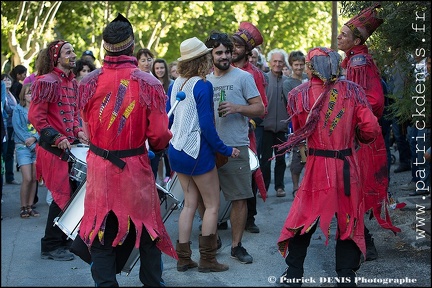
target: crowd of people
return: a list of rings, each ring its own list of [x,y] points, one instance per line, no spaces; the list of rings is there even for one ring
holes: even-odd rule
[[[421,130],[412,122],[405,126],[394,119],[385,119],[385,95],[403,90],[403,76],[393,67],[393,87],[387,86],[365,42],[385,20],[379,18],[379,3],[362,11],[343,25],[337,38],[340,52],[324,47],[314,47],[305,53],[297,50],[289,53],[279,48],[271,49],[265,58],[260,46],[265,40],[258,27],[249,22],[241,22],[237,30],[229,33],[213,30],[203,41],[194,36],[181,42],[178,59],[169,63],[147,48],[136,49],[133,25],[121,13],[103,29],[103,48],[105,53],[100,66],[92,51],[86,49],[78,59],[72,43],[61,39],[50,42],[37,56],[34,73],[27,77],[27,68],[20,64],[1,76],[2,94],[2,185],[21,185],[19,214],[22,219],[41,215],[36,209],[38,184],[42,179],[51,196],[44,236],[41,240],[41,259],[68,261],[75,258],[73,243],[58,226],[53,225],[54,219],[64,210],[80,183],[70,177],[73,161],[70,152],[74,144],[88,147],[84,212],[76,240],[85,243],[91,260],[91,274],[96,286],[118,286],[119,258],[134,247],[140,250],[139,280],[146,286],[164,286],[162,252],[176,260],[179,273],[196,268],[200,272],[224,272],[230,266],[217,262],[216,255],[221,241],[217,230],[231,228],[231,257],[244,264],[253,263],[253,257],[242,244],[243,232],[259,233],[257,197],[265,201],[269,196],[286,197],[285,173],[288,166],[285,154],[289,154],[294,200],[276,242],[287,267],[281,278],[287,286],[302,286],[303,266],[312,235],[319,226],[328,240],[330,223],[334,217],[337,221],[336,248],[336,274],[348,282],[337,285],[353,287],[355,274],[363,262],[377,259],[378,253],[364,219],[375,219],[382,227],[395,233],[400,232],[389,216],[389,132],[381,127],[384,120],[390,121],[400,155],[400,165],[394,172],[412,171],[412,181],[403,187],[411,196],[429,194],[429,190],[419,189],[418,182],[430,185],[430,140],[430,118]],[[178,240],[172,241],[162,220],[158,185],[165,187],[176,173],[184,196],[178,223]],[[197,212],[201,218],[198,263],[192,259],[191,238],[194,217]],[[221,196],[231,205],[229,218],[220,222]],[[430,57],[424,54],[418,62],[424,61],[423,79],[430,81]],[[257,157],[260,167],[251,169],[249,149]],[[216,167],[216,152],[228,158],[224,166]],[[23,175],[21,184],[14,177],[14,162]],[[178,93],[185,93],[185,99],[179,102]],[[424,147],[424,151],[415,150],[416,145]],[[123,243],[131,243],[130,248],[124,249]]]

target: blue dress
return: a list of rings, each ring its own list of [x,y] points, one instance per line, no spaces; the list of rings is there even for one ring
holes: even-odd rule
[[[206,173],[213,169],[215,165],[215,152],[217,151],[227,156],[231,156],[232,152],[232,148],[225,145],[219,137],[216,130],[214,122],[213,85],[208,81],[199,80],[195,85],[193,89],[193,94],[197,107],[199,121],[199,125],[201,130],[201,142],[196,144],[201,146],[197,159],[194,159],[183,151],[176,150],[170,141],[168,152],[168,156],[172,170],[182,174],[193,175],[198,175]],[[167,112],[171,109],[170,101],[167,101]],[[174,120],[174,116],[170,116],[170,127]],[[168,91],[168,95],[171,95],[172,85],[171,85]],[[183,119],[175,119],[175,121],[183,121]]]

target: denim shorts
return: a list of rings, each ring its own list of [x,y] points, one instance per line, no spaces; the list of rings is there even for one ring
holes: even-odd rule
[[[35,150],[31,150],[30,148],[23,144],[15,144],[16,154],[16,160],[19,167],[30,164],[35,163],[36,159],[36,152]]]

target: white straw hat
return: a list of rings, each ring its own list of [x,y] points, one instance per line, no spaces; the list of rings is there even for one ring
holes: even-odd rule
[[[204,43],[197,38],[198,37],[194,37],[185,40],[181,43],[180,47],[180,51],[181,57],[177,59],[180,61],[191,60],[199,57],[206,54],[207,53],[213,49],[214,48],[207,48]]]

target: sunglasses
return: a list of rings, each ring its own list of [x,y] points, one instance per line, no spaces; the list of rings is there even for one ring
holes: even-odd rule
[[[228,35],[225,33],[214,33],[210,35],[209,40],[216,40],[214,41],[224,40],[228,39]]]

